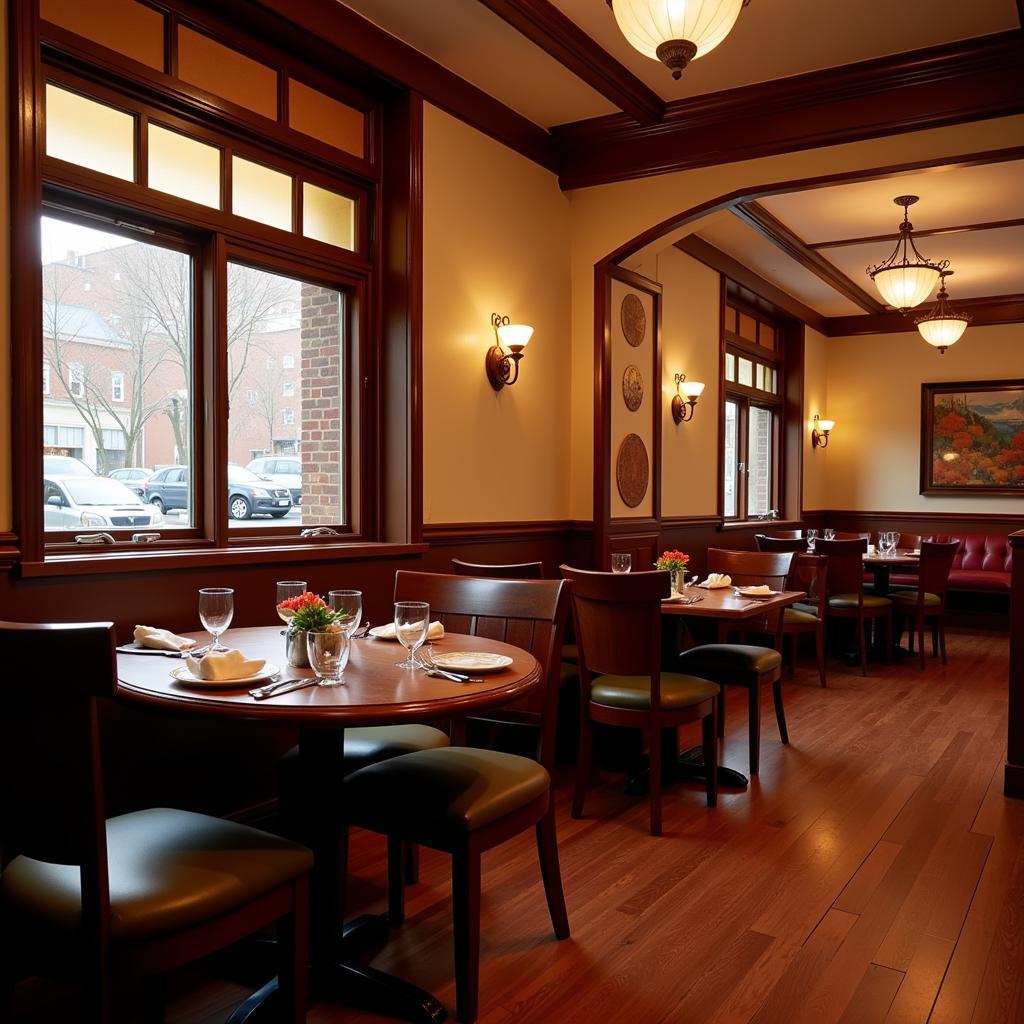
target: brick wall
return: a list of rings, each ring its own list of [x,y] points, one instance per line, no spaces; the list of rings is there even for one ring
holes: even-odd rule
[[[341,348],[339,294],[336,290],[303,284],[301,296],[301,447],[303,479],[302,526],[331,525],[342,521],[342,465]]]

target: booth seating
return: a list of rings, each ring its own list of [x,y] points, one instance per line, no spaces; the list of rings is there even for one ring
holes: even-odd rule
[[[949,577],[949,590],[954,592],[1003,593],[1009,595],[1010,585],[1011,551],[1007,536],[987,534],[939,535],[924,538],[936,542],[958,541],[959,545]],[[894,572],[891,578],[893,585],[917,586],[917,574]]]

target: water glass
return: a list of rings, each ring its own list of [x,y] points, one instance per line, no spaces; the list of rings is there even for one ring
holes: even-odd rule
[[[276,584],[276,606],[287,600],[300,596],[307,591],[307,583],[304,581],[278,581]],[[278,611],[279,618],[286,624],[289,622],[290,615]]]
[[[827,541],[831,541],[835,539],[835,530],[832,528],[824,528],[823,533],[823,539]]]
[[[233,600],[234,590],[230,588],[201,588],[199,592],[199,616],[204,629],[214,638],[210,650],[215,651],[224,651],[229,649],[219,642],[219,637],[230,625],[233,615]]]
[[[409,652],[406,659],[395,666],[409,669],[421,667],[415,656],[416,651],[425,642],[429,628],[430,607],[426,602],[394,602],[394,621],[397,639]]]
[[[344,673],[349,660],[351,641],[349,635],[342,630],[329,630],[325,631],[309,631],[306,635],[307,652],[310,665],[317,677],[319,686],[336,686],[344,684]]]
[[[362,613],[362,592],[357,590],[330,590],[328,597],[328,603],[331,609],[342,614],[338,621],[341,628],[350,639],[360,624]]]
[[[814,552],[818,533],[817,529],[807,529],[806,532],[807,548],[808,552]]]
[[[611,555],[611,572],[618,574],[629,573],[631,570],[631,553],[620,553],[618,552]]]

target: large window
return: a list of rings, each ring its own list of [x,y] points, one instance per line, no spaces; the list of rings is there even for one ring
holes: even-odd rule
[[[779,509],[781,502],[781,446],[784,370],[781,325],[764,314],[742,306],[730,299],[724,307],[722,486],[722,514],[726,520],[742,521],[768,516]]]

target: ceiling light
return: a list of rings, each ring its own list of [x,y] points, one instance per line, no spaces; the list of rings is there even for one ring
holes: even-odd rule
[[[607,0],[619,27],[628,42],[641,53],[650,58],[659,60],[671,70],[673,78],[678,80],[688,63],[705,55],[723,41],[731,30],[741,10],[751,0]]]
[[[953,311],[950,306],[945,285],[945,278],[954,272],[943,269],[940,275],[940,286],[935,307],[927,314],[915,319],[919,332],[926,342],[937,348],[940,354],[944,354],[947,348],[956,343],[964,333],[972,318],[970,314]]]
[[[912,236],[913,227],[908,218],[908,208],[919,201],[919,197],[910,195],[896,197],[892,202],[904,208],[904,218],[899,228],[901,237],[891,255],[883,262],[867,269],[867,274],[871,277],[883,299],[891,306],[904,313],[927,299],[937,285],[941,271],[948,265],[948,261],[934,262],[927,260],[917,249]]]

